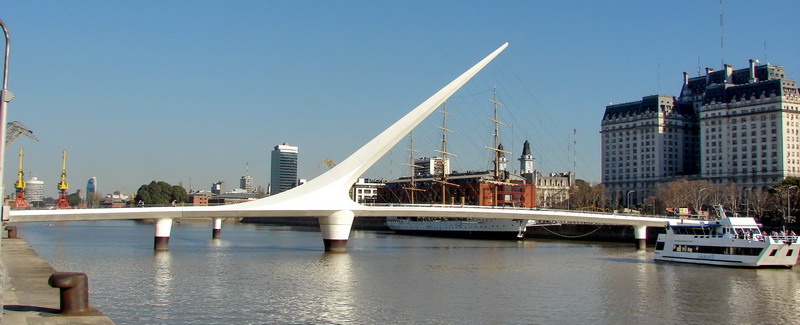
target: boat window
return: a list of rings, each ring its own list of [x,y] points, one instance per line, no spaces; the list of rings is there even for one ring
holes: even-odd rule
[[[793,249],[789,249],[786,255],[787,256],[791,256],[793,253]]]
[[[681,245],[673,245],[673,251],[676,252],[699,253],[704,254],[717,254],[736,255],[757,256],[761,254],[762,250],[761,248],[733,247],[711,246],[682,245]]]
[[[778,250],[777,249],[773,249],[769,256],[775,256]]]
[[[655,250],[663,250],[664,248],[665,243],[663,242],[658,242],[657,241]]]

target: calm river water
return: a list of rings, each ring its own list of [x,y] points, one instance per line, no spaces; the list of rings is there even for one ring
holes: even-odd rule
[[[347,254],[324,254],[320,232],[277,226],[242,224],[223,224],[222,240],[211,240],[211,222],[186,222],[173,226],[169,251],[156,253],[152,251],[154,226],[127,221],[106,221],[53,224],[20,224],[20,235],[59,271],[83,271],[89,275],[92,303],[118,324],[566,324],[588,323],[605,324],[679,324],[758,323],[781,324],[800,323],[800,269],[755,270],[658,263],[652,261],[652,250],[638,253],[631,244],[620,244],[527,240],[520,242],[426,238],[365,231],[352,232]]]

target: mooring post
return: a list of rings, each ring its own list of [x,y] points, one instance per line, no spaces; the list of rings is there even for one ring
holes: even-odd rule
[[[354,218],[354,212],[347,210],[349,211],[338,211],[328,216],[323,217],[319,217],[319,221],[326,252],[337,253],[341,253],[346,252],[346,247],[352,225]]]
[[[212,239],[219,239],[221,235],[222,218],[213,218],[213,222]]]
[[[10,239],[17,239],[18,237],[17,227],[15,226],[7,226],[6,225],[5,230],[7,230],[7,238]]]
[[[157,219],[155,226],[154,251],[164,251],[168,250],[168,247],[171,230],[172,223],[172,219],[168,218],[164,218],[160,219]]]
[[[74,272],[56,272],[49,278],[48,283],[51,287],[60,288],[60,313],[66,315],[89,315],[100,314],[97,310],[93,308],[89,305],[88,276],[84,273]]]
[[[645,250],[646,248],[647,230],[647,226],[634,226],[634,233],[636,241],[636,248],[639,250]]]

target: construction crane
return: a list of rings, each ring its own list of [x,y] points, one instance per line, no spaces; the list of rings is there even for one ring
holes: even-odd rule
[[[32,131],[25,126],[25,125],[18,121],[7,122],[6,133],[6,137],[5,142],[7,146],[11,145],[14,141],[22,135],[24,135],[38,142],[40,140],[34,136]]]
[[[327,165],[329,169],[331,169],[335,167],[336,165],[337,164],[333,161],[329,159],[326,159],[318,164],[319,166],[323,165]]]
[[[11,207],[15,209],[29,209],[29,204],[25,201],[24,190],[26,185],[24,181],[23,162],[23,148],[20,148],[19,153],[19,164],[18,179],[15,185],[16,193],[16,197]]]
[[[68,202],[66,197],[67,195],[68,185],[66,181],[66,150],[64,150],[62,154],[62,165],[61,180],[58,184],[57,187],[60,192],[59,197],[57,201],[54,206],[55,209],[67,209],[71,208]]]

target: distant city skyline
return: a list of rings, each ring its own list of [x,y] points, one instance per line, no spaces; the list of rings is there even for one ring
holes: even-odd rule
[[[719,1],[682,1],[661,3],[566,1],[550,3],[524,2],[277,2],[239,1],[230,3],[185,1],[83,2],[38,1],[0,4],[11,39],[8,89],[16,95],[8,109],[8,121],[22,121],[41,141],[20,137],[6,153],[25,147],[25,173],[44,182],[44,196],[56,197],[61,151],[67,149],[67,177],[72,193],[93,175],[103,184],[99,194],[133,191],[155,179],[205,190],[219,180],[235,185],[243,175],[252,175],[254,188],[269,184],[270,151],[276,143],[288,142],[304,150],[298,165],[298,178],[312,179],[327,170],[321,161],[339,162],[446,83],[506,40],[511,47],[448,101],[448,127],[456,131],[448,137],[448,150],[460,156],[450,159],[453,171],[486,170],[492,159],[484,147],[490,144],[490,90],[497,85],[499,101],[504,103],[500,119],[509,125],[501,130],[501,142],[518,158],[524,141],[529,140],[537,171],[566,172],[576,162],[576,178],[600,182],[600,120],[607,104],[637,101],[645,94],[679,95],[682,73],[710,67],[720,71],[723,60],[739,70],[749,58],[783,66],[789,71],[800,71],[800,46],[791,33],[800,4],[795,1],[762,1],[757,4],[725,2],[724,50],[720,48]],[[362,177],[391,179],[408,174],[406,145],[403,141]],[[436,156],[440,117],[434,114],[414,131],[419,156]],[[12,192],[16,169],[12,158],[6,157],[4,179],[6,193]],[[247,162],[260,167],[245,171]]]

